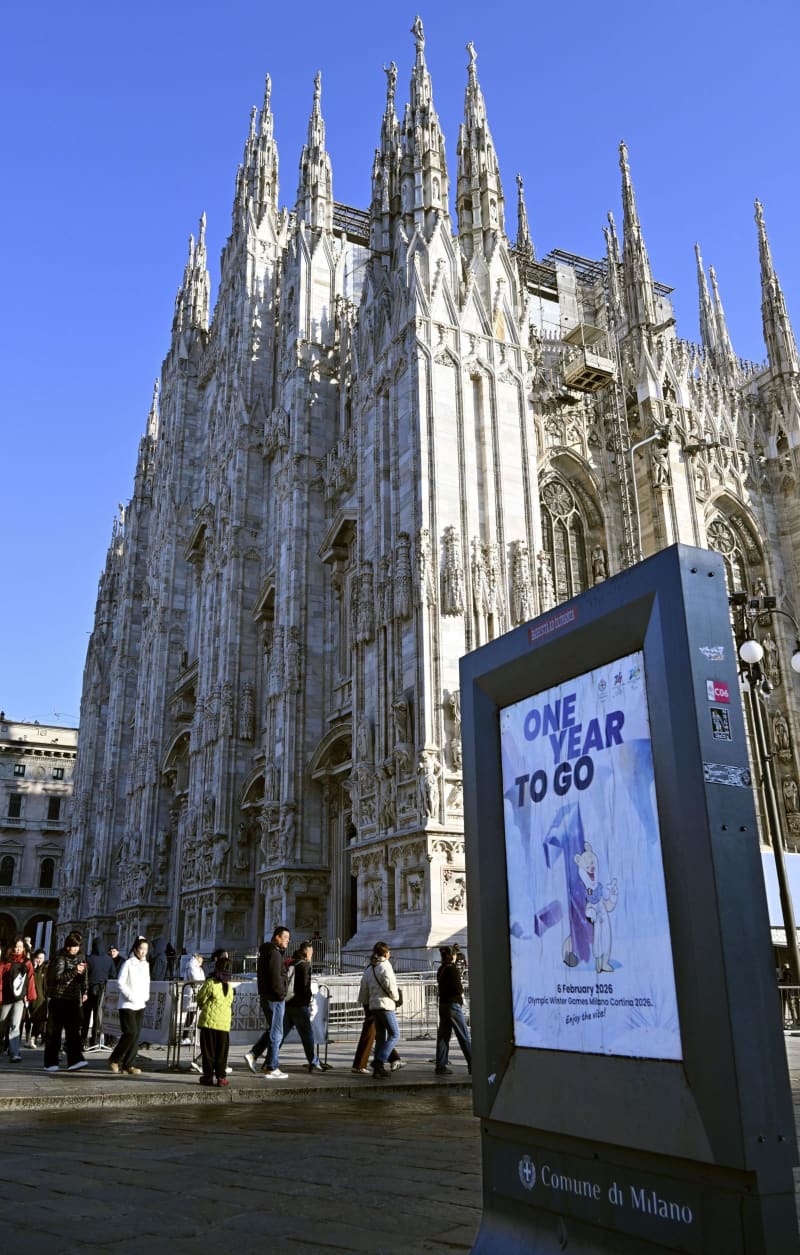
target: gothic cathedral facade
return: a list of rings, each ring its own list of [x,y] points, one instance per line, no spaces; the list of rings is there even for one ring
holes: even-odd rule
[[[318,75],[294,208],[280,208],[269,78],[262,110],[251,117],[212,316],[203,219],[178,292],[171,339],[139,449],[132,498],[114,523],[86,661],[72,823],[62,877],[60,923],[125,943],[141,931],[187,948],[249,948],[278,923],[364,951],[380,938],[410,957],[466,933],[458,659],[463,654],[676,540],[721,551],[734,590],[775,592],[780,607],[797,611],[800,363],[757,204],[767,364],[744,363],[733,352],[713,269],[709,286],[698,250],[702,344],[678,339],[668,288],[652,279],[624,145],[620,149],[624,219],[621,246],[610,214],[604,256],[595,261],[557,250],[537,259],[518,178],[516,240],[507,233],[507,207],[471,44],[453,193],[418,20],[409,101],[398,117],[395,64],[387,70],[387,97],[366,212],[334,202]],[[796,756],[800,711],[787,683],[790,642],[778,624],[769,634],[787,837],[800,842]]]

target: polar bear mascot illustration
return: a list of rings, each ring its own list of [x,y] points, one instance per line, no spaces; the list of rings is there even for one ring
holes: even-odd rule
[[[583,853],[573,856],[585,893],[584,917],[591,923],[593,932],[592,947],[597,972],[613,972],[610,962],[612,943],[612,931],[609,916],[616,906],[618,897],[617,880],[613,879],[606,888],[600,881],[597,857],[591,845],[585,841]]]

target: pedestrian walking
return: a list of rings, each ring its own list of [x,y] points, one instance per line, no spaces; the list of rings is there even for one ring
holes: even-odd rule
[[[21,1061],[21,1029],[26,1004],[36,1000],[36,988],[33,964],[27,956],[24,939],[19,937],[7,948],[0,966],[0,1037],[7,1037],[8,1057],[13,1064]]]
[[[99,942],[95,937],[87,961],[88,983],[88,996],[83,1009],[83,1026],[82,1045],[84,1050],[94,1051],[100,1049],[103,1043],[102,1035],[103,1015],[107,980],[116,980],[116,967],[110,954],[101,952]]]
[[[362,977],[358,999],[361,1005],[368,1008],[374,1015],[376,1034],[376,1041],[373,1072],[374,1079],[382,1079],[389,1075],[390,1067],[388,1063],[391,1052],[399,1040],[399,1030],[395,1010],[400,1001],[400,994],[395,975],[390,962],[391,953],[387,943],[377,942],[373,948],[371,959]]]
[[[62,1033],[66,1039],[67,1071],[76,1071],[87,1066],[81,1047],[83,1007],[88,995],[88,975],[86,958],[82,951],[82,935],[75,931],[68,933],[64,946],[49,965],[47,978],[48,1008],[43,1067],[46,1072],[58,1072]]]
[[[252,1072],[258,1073],[257,1060],[266,1050],[267,1060],[263,1074],[266,1079],[287,1079],[288,1074],[279,1068],[279,1054],[283,1033],[284,1016],[288,985],[288,973],[285,961],[286,952],[290,938],[290,931],[281,924],[274,930],[271,941],[260,946],[257,967],[258,991],[262,1010],[266,1020],[266,1030],[251,1049],[244,1054],[245,1061]]]
[[[213,974],[201,986],[196,994],[199,1011],[200,1046],[202,1061],[202,1074],[199,1079],[201,1085],[225,1087],[229,1085],[226,1073],[229,1048],[234,993],[228,955],[218,958]]]
[[[184,1015],[184,1020],[181,1039],[181,1045],[189,1046],[193,1045],[196,1013],[196,991],[206,978],[204,970],[204,956],[198,952],[194,952],[189,958],[184,970],[183,978],[185,982],[182,993],[182,1008]]]
[[[329,1065],[320,1062],[317,1044],[314,1038],[311,1009],[312,997],[312,968],[313,946],[311,941],[307,941],[295,950],[292,963],[294,975],[292,991],[286,1000],[282,1043],[293,1028],[297,1029],[306,1056],[309,1072],[321,1072],[329,1070]]]
[[[34,1000],[28,1001],[23,1022],[23,1042],[28,1047],[41,1046],[43,1042],[47,1017],[47,964],[45,951],[40,949],[34,952],[32,959],[36,995]]]
[[[148,942],[145,937],[137,937],[127,960],[123,964],[118,974],[119,990],[118,1013],[121,1033],[118,1041],[109,1059],[109,1067],[112,1072],[138,1076],[143,1070],[135,1065],[144,1011],[150,995],[150,968],[147,960]]]
[[[455,1034],[467,1064],[468,1070],[471,1074],[471,1041],[463,1006],[463,989],[461,969],[453,948],[444,945],[440,948],[441,964],[437,971],[437,980],[439,1004],[439,1019],[437,1031],[436,1058],[435,1072],[438,1076],[452,1074],[452,1069],[449,1065],[449,1051],[451,1036]]]
[[[374,1014],[368,1007],[364,1007],[364,1020],[354,1056],[351,1071],[358,1074],[370,1074],[369,1060],[376,1038],[376,1027]],[[392,1071],[400,1070],[407,1065],[395,1046],[391,1051],[387,1061],[388,1068]]]

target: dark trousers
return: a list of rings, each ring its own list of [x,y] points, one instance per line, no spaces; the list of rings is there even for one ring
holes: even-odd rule
[[[119,1039],[108,1061],[118,1063],[122,1069],[132,1066],[136,1057],[144,1012],[144,1008],[137,1010],[120,1008],[118,1012],[121,1034]]]
[[[293,1028],[297,1029],[308,1063],[313,1064],[317,1059],[317,1048],[313,1035],[310,1006],[294,1006],[287,1004],[285,1009],[283,1041]]]
[[[211,1080],[215,1078],[219,1080],[225,1077],[229,1050],[230,1035],[228,1031],[205,1028],[201,1028],[199,1033],[200,1037],[200,1046],[204,1079]]]
[[[83,1044],[86,1045],[91,1022],[91,1030],[90,1045],[94,1046],[99,1043],[102,1032],[103,1012],[105,995],[105,983],[104,984],[90,985],[87,1000],[83,1008]]]
[[[70,1066],[83,1059],[81,1044],[82,1020],[82,1002],[74,1000],[51,998],[48,1005],[48,1018],[45,1036],[44,1067],[58,1066],[62,1033],[66,1039],[67,1064]]]
[[[376,1037],[375,1013],[366,1007],[364,1021],[355,1054],[352,1067],[362,1069],[367,1067],[369,1059]],[[392,1049],[387,1062],[393,1063],[400,1060],[400,1056],[396,1049]]]

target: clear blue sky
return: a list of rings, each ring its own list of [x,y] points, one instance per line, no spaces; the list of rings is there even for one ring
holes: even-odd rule
[[[63,4],[42,0],[3,8],[0,76],[2,195],[0,199],[0,305],[3,591],[0,625],[0,705],[10,717],[68,723],[77,719],[85,651],[113,516],[130,495],[137,446],[164,353],[189,234],[206,211],[213,285],[230,220],[234,182],[253,104],[261,105],[265,72],[271,73],[283,203],[293,204],[316,70],[323,71],[323,105],[336,199],[365,208],[386,89],[382,64],[397,61],[399,107],[407,100],[415,9],[364,3],[181,0]],[[753,198],[762,199],[774,256],[796,329],[800,334],[800,258],[797,242],[800,5],[673,0],[662,8],[631,0],[605,6],[580,0],[560,5],[438,2],[419,9],[425,25],[426,50],[453,183],[467,66],[466,41],[472,38],[510,209],[506,225],[515,233],[515,173],[524,176],[532,234],[540,256],[554,247],[599,258],[607,209],[619,212],[618,142],[625,138],[655,278],[674,286],[679,335],[697,338],[697,302],[693,245],[699,239],[706,264],[715,264],[735,349],[742,357],[764,359]]]

